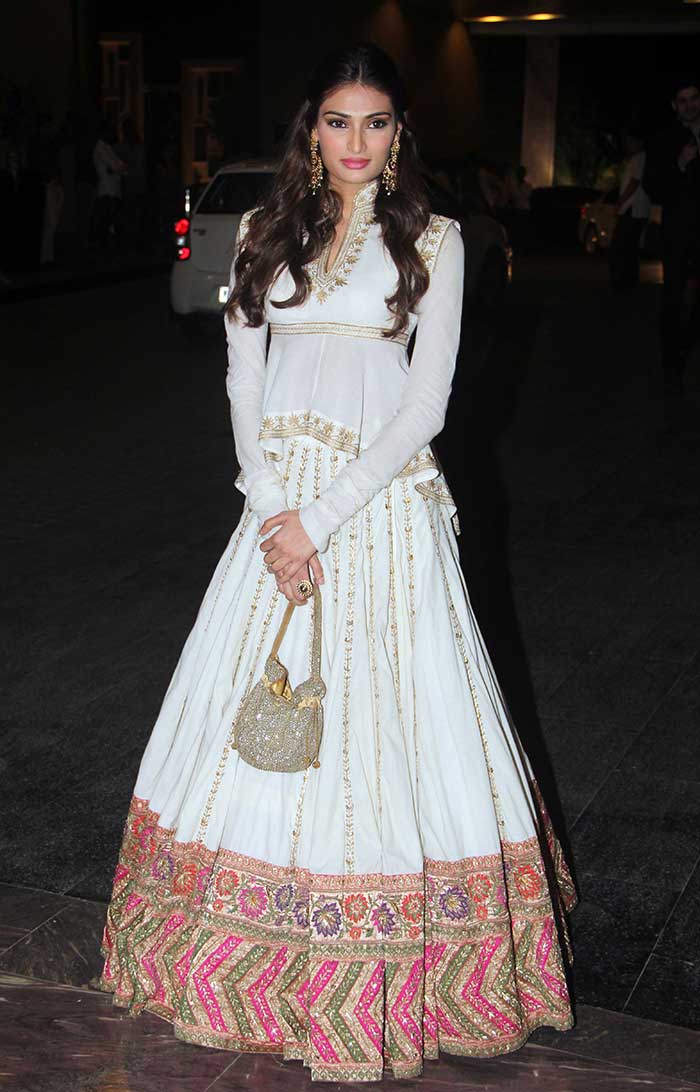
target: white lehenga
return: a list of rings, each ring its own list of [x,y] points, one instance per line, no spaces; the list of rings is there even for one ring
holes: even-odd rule
[[[416,386],[408,397],[406,339],[381,340],[391,318],[384,303],[396,277],[372,217],[376,182],[359,191],[344,244],[329,275],[312,269],[313,293],[300,309],[267,311],[273,321],[270,355],[264,360],[264,329],[233,332],[229,385],[245,506],[185,645],[141,764],[127,821],[104,935],[102,987],[134,1012],[146,1007],[171,1021],[179,1038],[234,1050],[273,1051],[309,1064],[313,1079],[376,1080],[389,1068],[397,1077],[411,1077],[440,1052],[491,1056],[517,1048],[538,1025],[572,1026],[561,952],[569,954],[563,912],[576,902],[568,871],[508,713],[472,612],[458,557],[455,504],[429,444],[416,441],[410,407],[433,396],[417,380],[433,366],[429,355],[452,352],[426,320],[424,343],[415,342]],[[235,712],[262,671],[286,604],[259,551],[261,519],[286,507],[299,509],[324,568],[322,674],[327,686],[320,768],[296,774],[266,773],[244,764],[231,745]],[[281,650],[293,686],[310,672],[313,601],[294,610]],[[434,216],[420,243],[436,291],[446,239],[457,234],[448,221]],[[371,441],[391,434],[399,405],[410,409],[391,446]],[[414,444],[409,459],[380,483],[403,444]],[[442,401],[454,361],[443,361]],[[283,275],[275,289],[280,300],[290,293]]]

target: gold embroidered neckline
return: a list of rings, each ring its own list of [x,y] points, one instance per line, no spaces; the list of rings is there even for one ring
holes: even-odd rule
[[[309,271],[313,291],[319,302],[323,302],[335,289],[346,284],[351,269],[358,259],[370,226],[374,220],[374,202],[379,186],[379,179],[374,179],[360,188],[353,198],[352,208],[344,238],[330,269],[326,269],[327,262],[334,239],[328,242],[317,259],[311,265]]]

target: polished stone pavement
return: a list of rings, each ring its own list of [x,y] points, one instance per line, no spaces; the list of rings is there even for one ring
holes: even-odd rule
[[[436,444],[461,514],[460,552],[470,594],[518,726],[574,866],[582,902],[572,917],[579,1027],[565,1036],[543,1031],[513,1057],[481,1062],[442,1061],[425,1068],[435,1086],[526,1089],[525,1072],[538,1072],[537,1087],[558,1089],[644,1087],[679,1089],[700,1078],[700,747],[698,729],[700,706],[700,383],[695,360],[684,399],[664,402],[654,364],[656,288],[651,282],[620,304],[608,299],[603,267],[565,256],[521,264],[509,307],[495,332],[470,321],[446,429]],[[202,592],[241,510],[224,392],[222,342],[214,335],[185,341],[165,320],[166,283],[156,280],[5,306],[2,316],[8,367],[3,556],[10,578],[2,598],[2,816],[0,836],[0,968],[3,1004],[0,1072],[18,1089],[202,1088],[257,1084],[301,1087],[306,1071],[268,1059],[232,1058],[171,1042],[169,1029],[151,1016],[132,1021],[87,987],[98,968],[97,943],[127,805],[141,753]],[[176,1073],[157,1073],[158,1058],[177,1059]]]
[[[99,942],[106,911],[106,903],[0,884],[0,1087],[17,1092],[201,1092],[214,1086],[222,1090],[243,1088],[280,1089],[312,1087],[308,1070],[274,1056],[238,1055],[178,1042],[167,1023],[146,1012],[134,1018],[112,1005],[112,997],[94,989],[100,969]],[[700,1032],[666,1025],[581,1004],[577,1009],[577,1027],[565,1034],[542,1028],[517,1053],[494,1059],[460,1059],[447,1056],[426,1065],[421,1080],[405,1082],[402,1087],[430,1092],[449,1087],[478,1091],[548,1089],[555,1092],[611,1092],[649,1088],[664,1092],[700,1092]]]

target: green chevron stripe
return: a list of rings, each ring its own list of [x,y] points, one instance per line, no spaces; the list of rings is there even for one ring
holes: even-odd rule
[[[340,982],[332,991],[325,1007],[324,1012],[353,1060],[357,1062],[367,1060],[366,1054],[344,1020],[340,1011],[346,1001],[348,996],[361,973],[368,966],[362,961],[357,960],[350,963]]]
[[[298,1018],[287,996],[289,992],[294,992],[293,988],[306,972],[308,968],[309,959],[308,952],[299,952],[283,973],[280,980],[279,993],[279,999],[280,1013],[297,1040],[301,1042],[305,1041],[306,1030]]]
[[[186,993],[175,970],[175,963],[184,955],[191,945],[192,939],[197,930],[197,926],[193,925],[186,928],[177,935],[177,940],[164,954],[163,958],[172,992],[172,996],[175,1001],[179,1016],[183,1023],[195,1024],[196,1020],[187,1000]]]
[[[250,1039],[254,1038],[254,1033],[246,1015],[245,1004],[242,1000],[238,991],[238,984],[261,959],[270,953],[270,949],[263,945],[258,944],[252,946],[248,953],[237,962],[223,980],[222,984],[239,1027],[241,1036]]]
[[[449,1014],[454,1027],[467,1031],[469,1035],[477,1039],[485,1039],[483,1031],[459,1006],[459,1000],[453,997],[453,991],[458,975],[460,979],[456,987],[458,991],[461,984],[461,973],[465,965],[473,955],[476,944],[464,944],[458,948],[449,960],[443,973],[438,972],[435,978],[435,994],[441,1005]]]
[[[393,1030],[395,1021],[389,1010],[387,1002],[391,996],[393,984],[399,970],[401,964],[395,962],[387,962],[385,966],[385,992],[384,996],[385,1018],[385,1034],[388,1034],[389,1051],[391,1059],[398,1061],[406,1057],[405,1051],[399,1045]]]

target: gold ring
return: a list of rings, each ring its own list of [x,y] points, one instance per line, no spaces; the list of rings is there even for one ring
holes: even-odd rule
[[[296,583],[296,588],[299,594],[305,598],[308,598],[312,593],[313,588],[309,580],[303,579]]]

